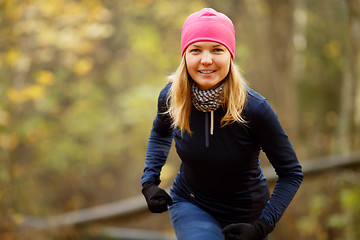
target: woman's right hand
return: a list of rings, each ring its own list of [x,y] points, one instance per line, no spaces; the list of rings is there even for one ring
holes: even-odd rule
[[[172,200],[169,194],[164,190],[155,185],[155,184],[151,182],[147,182],[143,184],[143,187],[142,192],[146,200],[148,207],[149,210],[153,213],[161,213],[167,211],[169,206],[173,204]]]

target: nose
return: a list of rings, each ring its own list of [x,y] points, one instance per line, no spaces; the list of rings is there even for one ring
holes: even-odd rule
[[[201,64],[207,65],[212,64],[212,60],[213,62],[212,56],[210,52],[204,51],[201,57]]]

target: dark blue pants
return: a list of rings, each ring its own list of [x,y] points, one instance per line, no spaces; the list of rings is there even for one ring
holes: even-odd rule
[[[213,217],[208,213],[202,209],[193,204],[187,200],[171,192],[171,196],[174,204],[169,207],[169,211],[171,220],[176,236],[178,240],[223,240],[226,238],[222,232],[222,227],[220,223]],[[268,240],[267,236],[264,240]]]
[[[178,240],[224,240],[224,235],[220,223],[209,214],[205,211],[184,199],[175,194],[171,193],[174,204],[169,207],[169,211],[171,220],[176,236]]]

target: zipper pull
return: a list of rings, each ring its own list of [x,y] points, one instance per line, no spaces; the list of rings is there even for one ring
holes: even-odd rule
[[[214,125],[214,112],[212,111],[209,113],[211,114],[210,123],[210,134],[213,135]]]
[[[208,148],[209,146],[209,123],[208,112],[205,112],[204,117],[205,115],[205,130],[204,128],[205,132],[205,147]]]

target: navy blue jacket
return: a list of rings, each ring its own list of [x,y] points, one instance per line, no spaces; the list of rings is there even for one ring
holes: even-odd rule
[[[281,217],[296,193],[303,179],[302,171],[296,155],[276,115],[265,98],[249,88],[243,116],[247,123],[245,124],[233,123],[220,128],[220,121],[225,113],[221,107],[213,113],[213,135],[210,134],[210,114],[199,111],[193,106],[191,110],[190,121],[191,137],[187,132],[181,136],[180,130],[171,128],[171,119],[169,115],[163,113],[167,110],[166,103],[171,82],[161,91],[158,101],[158,110],[149,139],[144,171],[141,182],[153,182],[159,185],[161,168],[165,164],[172,142],[174,138],[176,150],[182,162],[179,172],[175,179],[171,190],[209,212],[224,225],[240,222],[249,222],[259,217],[265,218],[272,229]],[[266,180],[259,165],[259,154],[262,149],[278,175],[278,180],[270,199],[269,191]]]

